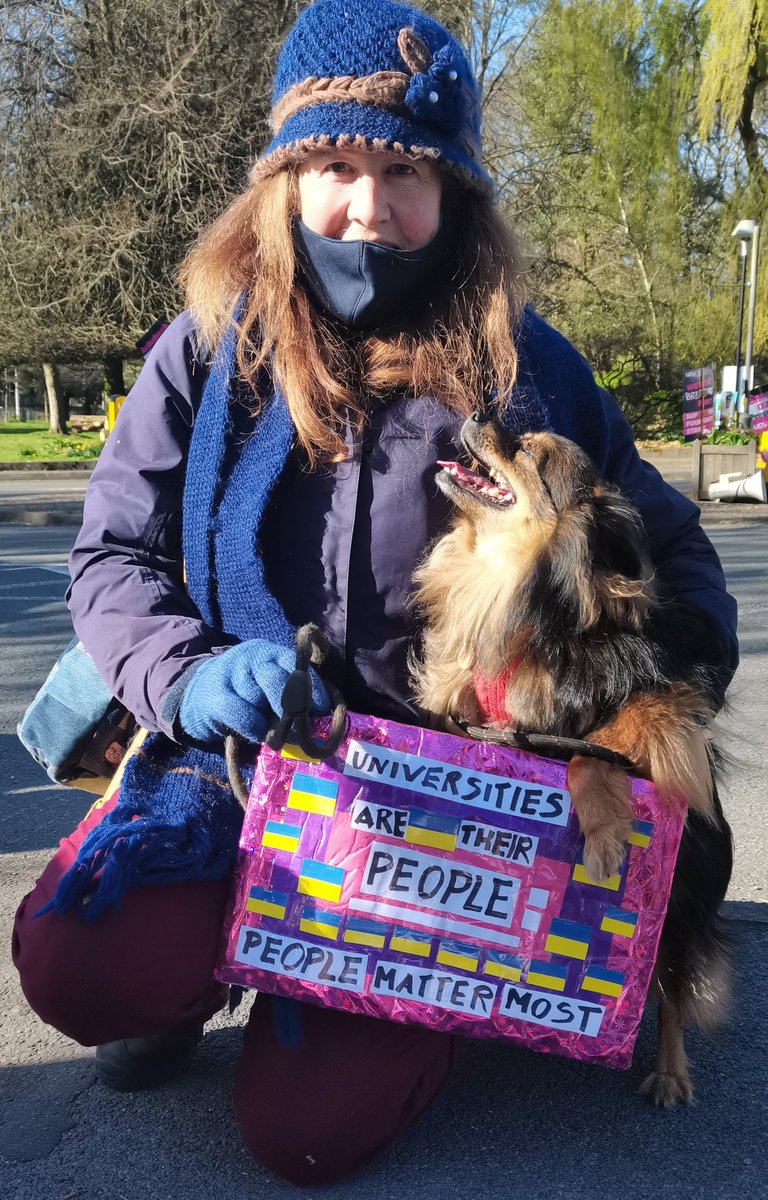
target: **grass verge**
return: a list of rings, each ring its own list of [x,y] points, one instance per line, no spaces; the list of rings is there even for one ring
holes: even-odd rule
[[[14,462],[97,459],[102,447],[99,431],[76,432],[65,435],[52,434],[48,432],[47,422],[41,421],[26,422],[9,421],[0,423],[0,462]]]

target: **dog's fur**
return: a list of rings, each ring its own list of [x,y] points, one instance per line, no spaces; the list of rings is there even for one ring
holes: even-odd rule
[[[663,798],[685,797],[689,810],[654,978],[660,1002],[657,1065],[641,1089],[661,1106],[691,1099],[692,1090],[683,1043],[683,1028],[690,1020],[709,1028],[719,1017],[729,992],[728,954],[717,912],[729,881],[732,862],[731,836],[715,789],[710,724],[717,702],[717,673],[695,665],[712,639],[707,620],[693,609],[658,600],[640,515],[622,496],[602,485],[586,453],[562,437],[539,432],[511,440],[494,422],[478,416],[464,423],[461,439],[483,476],[446,463],[437,481],[457,507],[452,529],[438,540],[415,575],[415,601],[425,620],[422,652],[411,661],[417,700],[435,722],[456,732],[457,725],[488,723],[477,695],[487,696],[481,681],[500,681],[505,724],[527,731],[588,740],[621,753],[654,782]],[[613,874],[623,858],[631,826],[629,781],[620,767],[596,758],[575,754],[568,766],[568,785],[585,840],[584,867],[597,880]]]

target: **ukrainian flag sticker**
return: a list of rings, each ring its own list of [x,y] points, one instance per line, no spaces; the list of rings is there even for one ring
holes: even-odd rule
[[[389,927],[384,923],[362,918],[349,917],[347,920],[343,935],[344,942],[380,949],[384,947]]]
[[[623,973],[592,965],[588,967],[581,984],[581,990],[593,992],[603,995],[616,997],[620,996],[624,983],[625,977]]]
[[[567,978],[567,968],[556,964],[540,961],[531,961],[526,974],[526,984],[540,986],[562,992],[564,990]]]
[[[298,761],[306,763],[319,763],[321,760],[309,757],[299,746],[295,745],[285,744],[280,752],[282,758],[293,761]]]
[[[300,931],[308,934],[333,940],[337,938],[341,922],[341,916],[311,905],[305,905],[299,923]]]
[[[301,825],[295,825],[267,820],[262,835],[262,845],[269,848],[291,852],[297,852],[302,830]]]
[[[406,927],[396,926],[393,931],[390,940],[390,949],[396,952],[423,957],[429,956],[432,944],[432,935]]]
[[[335,810],[338,788],[338,784],[332,781],[308,775],[297,771],[294,775],[287,801],[288,808],[299,810],[326,816],[332,816]]]
[[[630,844],[643,848],[649,847],[652,838],[653,828],[653,823],[640,820],[634,820],[632,826],[632,831],[628,840]]]
[[[455,851],[460,823],[458,819],[425,810],[411,809],[403,840],[413,844],[451,851]]]
[[[487,951],[483,971],[485,975],[512,981],[520,981],[522,972],[522,960],[515,956],[496,951]]]
[[[288,894],[254,886],[250,890],[246,905],[246,910],[252,912],[282,920],[285,918],[288,904]]]
[[[479,948],[474,946],[453,940],[445,939],[440,942],[436,960],[439,964],[473,972],[477,970],[480,953]]]
[[[544,949],[548,952],[585,960],[587,955],[592,929],[588,926],[561,919],[553,919]]]
[[[304,859],[299,876],[297,891],[302,894],[339,904],[345,871],[342,869],[316,860]]]
[[[624,910],[620,908],[606,907],[603,914],[600,927],[601,931],[629,938],[633,937],[637,927],[638,913]]]
[[[621,874],[617,873],[604,880],[600,881],[595,880],[587,874],[583,866],[583,846],[579,848],[576,862],[573,869],[572,876],[574,882],[580,883],[615,891],[618,891],[621,884]]]

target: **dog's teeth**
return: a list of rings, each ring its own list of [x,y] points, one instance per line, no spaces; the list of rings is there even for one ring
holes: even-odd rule
[[[501,494],[500,489],[496,486],[485,489],[487,494],[493,497],[499,497]]]

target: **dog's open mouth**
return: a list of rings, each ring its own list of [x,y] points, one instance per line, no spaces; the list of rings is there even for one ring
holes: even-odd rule
[[[502,507],[513,505],[516,501],[516,495],[510,488],[501,482],[495,472],[488,469],[488,478],[467,469],[457,462],[438,461],[437,465],[450,476],[452,482],[460,488],[491,504]]]

